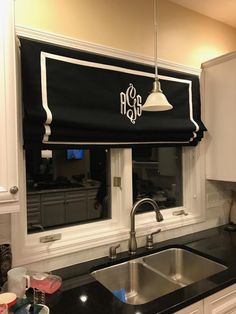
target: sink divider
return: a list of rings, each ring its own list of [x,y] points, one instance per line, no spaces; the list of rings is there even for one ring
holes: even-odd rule
[[[167,280],[180,287],[184,287],[187,285],[183,284],[182,284],[178,282],[178,283],[174,280],[173,279],[154,268],[149,265],[143,260],[146,257],[141,257],[134,259],[128,262],[137,262],[141,264],[145,267],[152,271],[153,272],[159,275]]]

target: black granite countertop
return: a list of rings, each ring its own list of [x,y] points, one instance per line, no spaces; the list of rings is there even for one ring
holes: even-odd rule
[[[134,305],[126,304],[120,301],[109,291],[98,282],[93,279],[90,273],[94,269],[107,266],[133,258],[126,252],[118,254],[118,259],[114,262],[110,261],[108,257],[98,259],[54,271],[53,273],[60,275],[63,279],[63,288],[61,292],[47,299],[51,314],[136,314],[168,314],[173,313],[212,294],[233,284],[236,282],[236,232],[229,232],[224,230],[224,226],[211,229],[169,240],[156,244],[153,249],[148,251],[144,248],[139,248],[134,258],[159,251],[167,247],[181,247],[185,246],[188,250],[196,251],[202,255],[210,258],[227,266],[227,269],[219,273],[177,290],[145,304],[141,305]],[[85,302],[81,302],[81,296],[87,296]]]

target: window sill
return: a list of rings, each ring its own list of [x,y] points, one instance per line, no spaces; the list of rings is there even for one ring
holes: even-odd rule
[[[113,226],[100,228],[94,228],[93,234],[89,234],[85,233],[81,234],[79,240],[75,233],[70,230],[64,230],[63,236],[61,240],[53,242],[39,244],[39,235],[31,235],[27,236],[27,243],[23,250],[18,253],[17,264],[29,264],[50,258],[60,257],[62,260],[67,258],[65,256],[69,254],[80,254],[79,262],[85,261],[104,256],[108,254],[108,248],[114,243],[121,243],[121,251],[127,251],[128,247],[127,243],[129,236],[130,228],[126,227],[117,227]],[[158,223],[153,218],[150,223],[142,222],[143,223],[137,222],[136,227],[136,235],[139,242],[145,240],[146,235],[160,228],[163,232],[175,229],[182,229],[182,227],[197,224],[205,221],[205,218],[189,214],[188,216],[175,216]],[[163,237],[162,232],[159,237],[163,240],[167,240]],[[45,235],[44,233],[40,233],[40,237]],[[56,230],[56,233],[60,233],[60,230]]]

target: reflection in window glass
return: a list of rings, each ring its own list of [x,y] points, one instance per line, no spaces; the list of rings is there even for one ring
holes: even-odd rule
[[[110,201],[110,154],[109,150],[99,149],[78,149],[56,150],[52,150],[52,158],[42,158],[42,151],[33,149],[35,150],[26,150],[27,211],[27,217],[28,233],[42,231],[65,226],[102,220],[111,218]]]
[[[132,150],[133,178],[133,202],[134,202],[145,197],[149,197],[156,201],[160,209],[166,209],[181,206],[183,205],[182,173],[182,149],[178,147],[165,147],[153,148],[140,148]],[[151,210],[150,205],[145,204],[140,207],[140,212]]]

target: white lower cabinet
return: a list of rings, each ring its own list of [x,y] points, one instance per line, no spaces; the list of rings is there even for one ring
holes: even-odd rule
[[[233,285],[214,294],[204,299],[185,308],[175,313],[178,314],[236,314],[236,284]]]
[[[204,313],[221,314],[236,314],[236,284],[233,285],[212,295],[204,299]]]
[[[181,310],[175,313],[178,314],[201,314],[205,313],[204,310],[203,305],[203,301],[204,300],[200,301],[189,306],[188,306]]]

